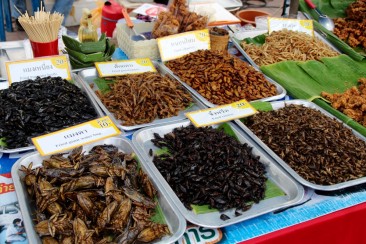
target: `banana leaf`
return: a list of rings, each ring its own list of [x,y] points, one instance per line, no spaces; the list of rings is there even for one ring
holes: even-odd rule
[[[309,100],[314,96],[318,96],[324,90],[322,86],[308,75],[304,71],[298,64],[303,62],[291,61],[283,61],[278,63],[262,66],[260,68],[262,72],[274,80],[282,85],[286,90],[288,94],[295,98],[300,98],[304,99]]]
[[[251,38],[245,38],[244,41],[248,44],[255,44],[259,46],[263,45],[265,43],[265,39],[267,36],[267,34],[262,34],[255,37]]]
[[[5,140],[7,139],[3,138],[0,138],[0,146],[4,147],[8,146],[7,145]]]
[[[250,103],[256,110],[261,111],[272,111],[273,109],[270,103],[269,102],[257,101],[253,101],[255,102],[250,102]]]
[[[151,216],[151,221],[155,222],[153,223],[163,224],[167,224],[164,213],[160,205],[161,204],[157,204],[157,205],[154,210],[154,214],[155,215]],[[158,200],[155,196],[154,202],[158,202]]]
[[[312,0],[312,1],[322,13],[326,15],[331,18],[346,17],[345,9],[349,6],[348,5],[355,1],[356,0]],[[318,15],[315,11],[315,10],[309,8],[305,2],[304,0],[299,0],[299,7],[300,11],[304,12],[310,15],[313,19],[318,20]]]
[[[110,91],[111,91],[109,84],[111,84],[115,82],[112,80],[108,80],[101,78],[97,78],[92,81],[97,85],[97,86],[101,93],[104,94]]]
[[[366,77],[366,61],[364,60],[360,62],[353,60],[346,55],[340,55],[340,56],[328,58],[324,58],[320,61],[313,61],[301,62],[287,61],[259,67],[263,73],[275,80],[284,87],[289,95],[295,98],[312,101],[341,120],[366,137],[366,128],[339,111],[333,108],[319,96],[323,90],[329,93],[342,92],[353,86],[357,85],[357,80],[362,77]]]
[[[334,9],[340,11],[344,11],[341,13],[345,15],[345,12],[346,8],[352,3],[356,1],[354,0],[330,0],[330,4],[333,8]],[[337,15],[337,17],[344,17],[341,15]]]
[[[353,62],[352,59],[345,55],[341,55],[336,58],[322,58],[321,61],[323,62],[313,61],[309,61],[301,63],[297,63],[311,78],[321,85],[323,90],[326,89],[327,92],[332,93],[338,92],[343,92],[350,87],[358,84],[357,80],[361,77],[366,77],[365,68],[360,67],[357,62]],[[330,75],[323,75],[325,74],[332,74]]]

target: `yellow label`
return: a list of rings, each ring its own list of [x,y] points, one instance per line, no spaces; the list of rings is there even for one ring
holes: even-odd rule
[[[25,80],[31,79],[35,79],[37,76],[42,77],[50,76],[55,77],[59,76],[60,77],[67,80],[71,80],[71,73],[67,55],[57,55],[59,56],[54,56],[37,58],[29,60],[25,60],[9,62],[6,63],[6,70],[7,70],[9,86],[10,86],[12,82],[19,82]]]
[[[97,70],[100,77],[107,77],[124,75],[128,74],[132,74],[148,72],[156,72],[156,70],[153,63],[152,62],[149,58],[143,58],[139,59],[136,59],[119,61],[101,62],[96,62],[95,65]]]
[[[209,42],[210,40],[209,36],[209,32],[208,29],[205,29],[205,30],[195,33],[194,33],[196,37],[196,39],[202,42]]]
[[[58,153],[67,150],[86,144],[100,140],[120,134],[121,133],[108,116],[106,116],[101,118],[87,122],[77,125],[61,130],[51,133],[33,138],[32,137],[32,141],[36,148],[42,156],[47,155]]]
[[[197,111],[190,112],[185,114],[191,121],[196,127],[207,126],[241,118],[246,117],[252,115],[257,112],[255,108],[249,104],[245,99],[238,101],[231,104],[224,105],[212,108],[205,109]]]
[[[270,33],[274,31],[278,31],[284,29],[295,31],[303,32],[308,34],[312,36],[314,36],[313,24],[313,20],[305,20],[291,19],[281,18],[269,17],[268,20],[268,27],[269,33]]]
[[[57,57],[52,57],[51,62],[54,66],[55,67],[59,69],[69,69],[68,61],[66,56],[59,56]]]
[[[157,39],[160,55],[163,62],[171,60],[178,58],[195,51],[200,50],[205,50],[210,49],[210,41],[208,29],[203,29],[205,30],[200,30],[187,32],[160,38]]]

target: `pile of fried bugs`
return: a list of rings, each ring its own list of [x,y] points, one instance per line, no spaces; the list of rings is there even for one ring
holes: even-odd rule
[[[139,74],[131,74],[115,77],[113,83],[109,85],[111,90],[103,95],[100,91],[95,92],[103,103],[114,116],[121,121],[122,125],[129,126],[140,124],[149,123],[156,119],[168,118],[173,116],[177,116],[179,112],[187,108],[192,101],[192,97],[190,95],[179,82],[168,77],[155,72],[147,72]]]
[[[121,152],[114,145],[100,145],[92,148],[88,154],[84,154],[81,147],[75,149],[67,156],[59,154],[53,155],[42,162],[42,167],[32,169],[32,163],[27,167],[23,166],[20,170],[25,173],[24,182],[28,192],[36,205],[35,229],[45,243],[123,243],[150,242],[160,238],[170,233],[166,224],[156,223],[151,220],[157,204],[154,199],[157,193],[147,176],[138,166],[133,154],[125,154]]]
[[[221,130],[215,129],[211,127],[205,127],[197,128],[192,125],[185,127],[180,127],[176,128],[170,133],[166,134],[162,137],[156,133],[154,135],[155,139],[151,139],[155,146],[168,149],[168,153],[154,156],[153,161],[155,165],[178,197],[183,203],[187,209],[192,209],[191,204],[198,205],[204,205],[208,204],[211,208],[215,208],[222,211],[232,208],[236,208],[235,214],[240,215],[239,210],[245,211],[251,207],[249,202],[253,202],[257,203],[264,198],[266,177],[265,174],[265,166],[259,161],[259,157],[254,157],[251,152],[253,149],[246,144],[242,144],[234,138],[226,134]],[[229,217],[223,214],[221,218],[225,220]]]
[[[299,105],[289,105],[278,110],[267,112],[261,112],[249,117],[246,123],[247,127],[294,170],[302,177],[308,181],[321,185],[331,185],[356,179],[366,175],[366,143],[352,133],[351,129],[346,128],[342,123],[323,114],[319,111]]]
[[[11,149],[29,146],[29,138],[55,131],[77,124],[97,118],[96,112],[85,94],[76,86],[65,80],[60,77],[52,77],[40,78],[38,77],[34,80],[26,80],[21,82],[13,83],[8,89],[0,90],[0,138],[5,138],[6,148]]]

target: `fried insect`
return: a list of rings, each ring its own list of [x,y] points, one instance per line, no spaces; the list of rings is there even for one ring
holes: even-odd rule
[[[175,116],[181,111],[188,107],[192,100],[191,96],[189,94],[180,83],[166,76],[163,76],[158,73],[147,72],[140,74],[134,74],[117,77],[114,83],[110,84],[111,91],[103,94],[99,91],[96,93],[108,110],[113,113],[116,118],[122,121],[122,125],[130,126],[139,124],[148,123],[158,118],[161,119]]]
[[[151,219],[155,212],[157,192],[154,188],[148,177],[142,170],[135,159],[135,153],[127,154],[119,151],[117,147],[110,145],[100,145],[94,147],[87,153],[83,152],[82,147],[76,148],[68,155],[57,154],[43,161],[43,167],[33,168],[33,163],[21,167],[20,171],[25,175],[23,179],[26,187],[36,205],[35,222],[35,229],[44,243],[82,243],[86,244],[93,243],[103,244],[110,243],[132,243],[138,239],[141,243],[145,240],[155,240],[170,233],[167,225],[155,224]]]
[[[219,51],[203,50],[199,50],[179,58],[167,62],[166,66],[184,82],[213,104],[220,105],[232,103],[244,99],[250,101],[275,96],[277,93],[275,85],[269,82],[264,75],[242,60],[233,56]]]
[[[258,66],[267,65],[283,61],[290,60],[296,61],[319,60],[324,57],[332,57],[340,55],[327,45],[318,39],[302,32],[283,29],[284,30],[274,31],[266,37],[264,45],[259,46],[252,43],[248,44],[244,41],[240,44],[251,58]]]

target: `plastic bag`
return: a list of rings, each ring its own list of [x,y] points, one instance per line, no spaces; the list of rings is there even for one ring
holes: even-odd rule
[[[206,28],[208,23],[208,16],[202,16],[194,12],[190,12],[188,7],[187,0],[175,0],[168,6],[169,12],[162,12],[158,15],[158,19],[153,28],[152,35],[155,38],[157,38],[174,34],[190,31],[196,30],[200,30]]]
[[[101,25],[102,9],[104,5],[104,1],[102,0],[98,0],[96,3],[97,7],[92,10],[91,9],[92,19],[92,24],[97,28],[99,28]]]
[[[162,12],[161,14],[160,12],[158,19],[155,24],[152,33],[153,38],[157,38],[175,34],[177,34],[179,29],[179,22],[171,12]]]

